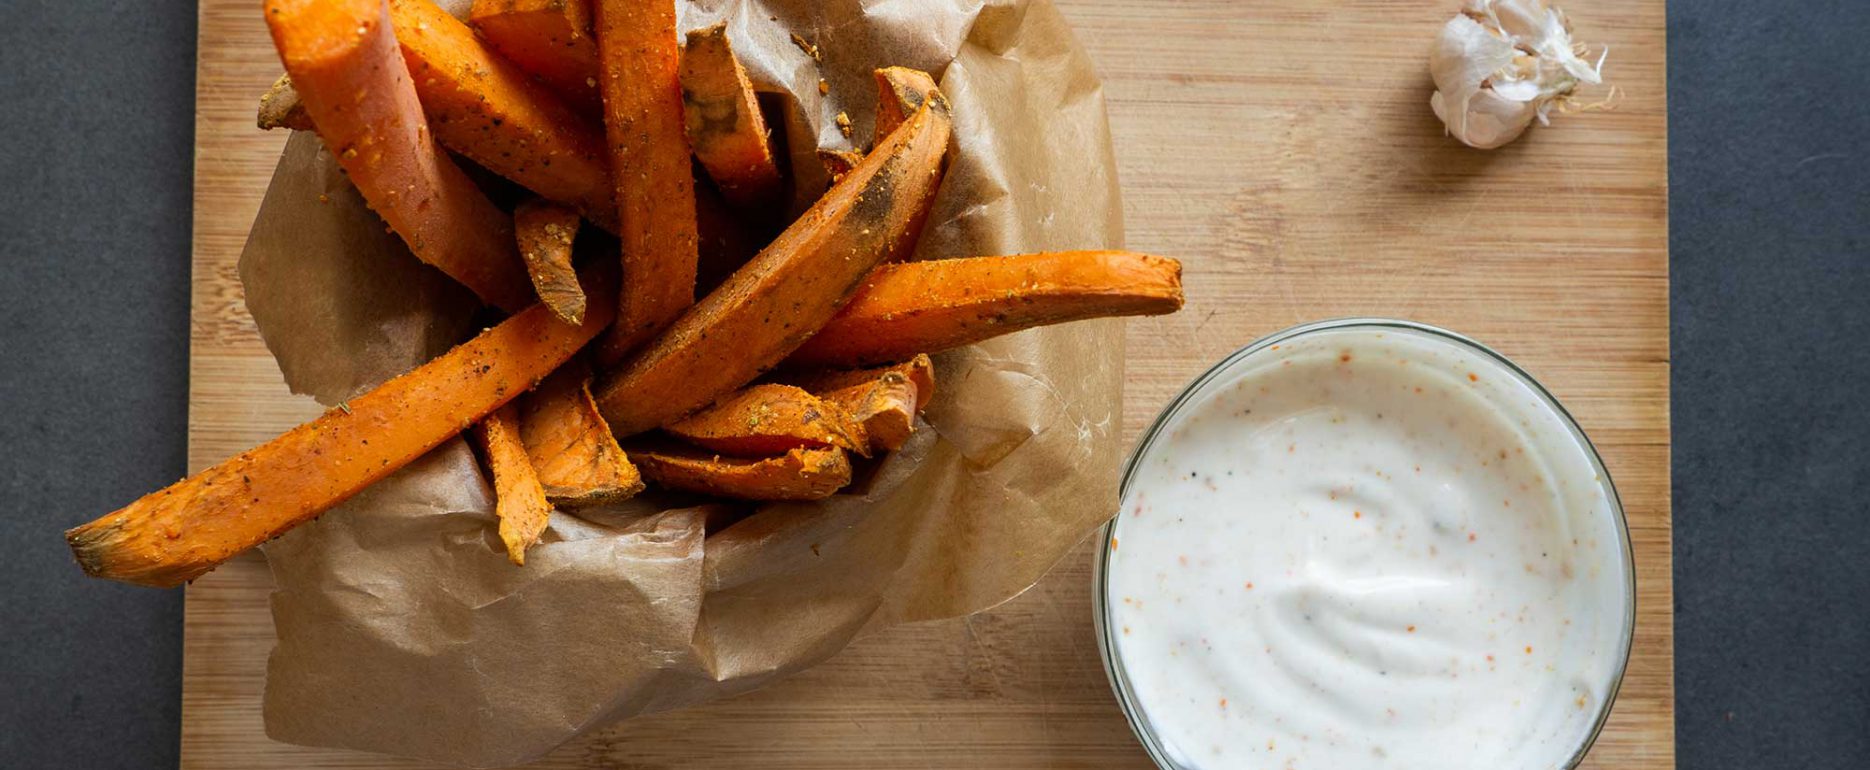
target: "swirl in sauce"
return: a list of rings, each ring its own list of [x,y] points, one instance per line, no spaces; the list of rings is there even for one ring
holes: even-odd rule
[[[1629,597],[1615,510],[1589,453],[1563,417],[1533,388],[1493,358],[1440,337],[1404,330],[1349,327],[1304,334],[1244,358],[1186,403],[1140,455],[1110,544],[1107,602],[1110,635],[1137,705],[1173,760],[1187,768],[1549,768],[1563,765],[1586,742],[1622,671]]]

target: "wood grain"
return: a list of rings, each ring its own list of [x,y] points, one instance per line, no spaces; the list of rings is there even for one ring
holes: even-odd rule
[[[1586,767],[1654,769],[1674,767],[1669,477],[1664,31],[1663,0],[1569,0],[1579,39],[1612,45],[1607,74],[1625,93],[1611,111],[1568,116],[1493,154],[1470,151],[1445,138],[1427,107],[1426,49],[1453,0],[1060,1],[1106,80],[1132,248],[1184,257],[1190,303],[1180,315],[1132,322],[1124,423],[1130,439],[1187,380],[1233,348],[1290,324],[1340,315],[1387,315],[1448,326],[1491,344],[1533,372],[1566,403],[1601,448],[1627,508],[1638,561],[1638,633],[1622,695]],[[860,641],[827,664],[748,696],[625,723],[553,753],[541,767],[1147,767],[1104,682],[1090,626],[1089,549],[1081,548],[1022,598],[968,619],[895,628]],[[234,265],[284,137],[252,128],[255,100],[279,69],[251,0],[201,0],[200,15],[190,433],[190,465],[199,469],[318,413],[309,401],[289,396],[244,311]],[[187,590],[182,765],[188,768],[364,768],[420,766],[376,756],[271,743],[262,733],[259,702],[272,632],[266,602],[271,581],[261,560],[248,556],[216,572]]]

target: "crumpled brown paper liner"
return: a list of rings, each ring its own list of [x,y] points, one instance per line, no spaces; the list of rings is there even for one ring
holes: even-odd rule
[[[936,357],[940,390],[911,444],[868,469],[848,492],[819,503],[732,507],[650,494],[610,511],[558,514],[523,568],[508,564],[496,539],[490,492],[469,450],[457,439],[334,511],[265,547],[278,587],[271,600],[279,641],[269,661],[264,713],[268,736],[287,742],[374,751],[471,766],[520,764],[613,720],[742,692],[824,660],[868,628],[980,612],[1025,590],[1116,508],[1123,339],[1120,324],[1104,320],[1029,331]],[[682,30],[723,19],[756,84],[785,98],[795,166],[806,185],[819,170],[810,145],[849,146],[831,119],[846,110],[863,145],[874,108],[873,68],[901,64],[934,72],[955,109],[955,153],[917,256],[925,258],[1121,246],[1121,212],[1101,90],[1090,63],[1049,1],[752,0],[683,5]],[[249,308],[293,389],[332,403],[427,359],[462,337],[469,312],[465,293],[413,259],[350,189],[313,136],[290,141],[240,262]],[[793,43],[792,32],[818,46],[822,65]]]

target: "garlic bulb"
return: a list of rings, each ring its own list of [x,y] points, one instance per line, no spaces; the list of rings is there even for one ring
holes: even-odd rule
[[[1520,136],[1535,118],[1546,126],[1551,108],[1568,104],[1579,83],[1600,84],[1603,53],[1594,66],[1580,58],[1585,49],[1571,41],[1568,21],[1560,9],[1548,7],[1545,0],[1464,0],[1463,11],[1444,26],[1430,57],[1430,69],[1437,90],[1430,99],[1431,107],[1453,136],[1472,147],[1491,150]]]

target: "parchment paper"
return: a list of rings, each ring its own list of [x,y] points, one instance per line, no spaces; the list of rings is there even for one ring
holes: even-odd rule
[[[280,741],[391,753],[474,767],[528,762],[581,733],[623,718],[742,692],[824,660],[869,628],[978,612],[1020,594],[1116,508],[1123,340],[1119,322],[1100,321],[1029,331],[937,357],[938,393],[911,445],[866,469],[848,492],[819,503],[731,507],[651,494],[615,510],[555,515],[545,539],[519,568],[507,563],[495,535],[491,495],[468,448],[458,440],[265,548],[277,585],[271,604],[279,639],[269,661],[264,713],[268,735]],[[820,173],[812,146],[850,147],[832,117],[847,111],[861,146],[871,134],[875,67],[902,64],[931,71],[954,105],[956,131],[951,163],[917,259],[1122,246],[1121,213],[1100,85],[1059,14],[1046,0],[748,0],[684,5],[681,30],[728,19],[731,38],[759,87],[784,98],[794,166],[806,186]],[[290,140],[240,262],[249,308],[293,389],[332,403],[417,364],[462,338],[469,313],[463,292],[415,261],[345,183],[319,142],[307,133]],[[795,32],[822,52],[818,63],[790,39]]]

